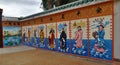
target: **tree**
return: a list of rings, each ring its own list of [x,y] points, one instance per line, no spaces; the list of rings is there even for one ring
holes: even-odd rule
[[[43,9],[46,10],[52,9],[52,8],[56,7],[67,4],[78,0],[42,0]]]

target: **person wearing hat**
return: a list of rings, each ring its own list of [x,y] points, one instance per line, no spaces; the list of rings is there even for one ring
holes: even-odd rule
[[[97,52],[102,52],[102,54],[105,50],[104,45],[104,34],[105,36],[104,26],[103,25],[99,25],[98,30],[96,35],[96,39],[97,41],[95,45],[94,44],[94,48],[95,48]]]

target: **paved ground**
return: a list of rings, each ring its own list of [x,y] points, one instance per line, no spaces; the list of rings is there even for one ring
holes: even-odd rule
[[[120,62],[116,62],[112,63],[108,62],[107,63],[105,62],[97,61],[89,59],[77,57],[69,55],[64,54],[51,51],[43,50],[39,49],[35,49],[33,50],[23,51],[10,53],[4,54],[0,54],[0,65],[120,65]]]
[[[16,46],[14,47],[10,47],[4,48],[0,48],[0,54],[4,54],[9,53],[18,52],[31,50],[37,49],[36,48],[25,46]]]

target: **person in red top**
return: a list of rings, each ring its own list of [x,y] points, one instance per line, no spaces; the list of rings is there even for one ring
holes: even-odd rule
[[[53,29],[51,28],[50,32],[48,33],[50,34],[49,37],[49,45],[51,49],[54,49],[54,40],[55,36],[54,33],[55,33]]]

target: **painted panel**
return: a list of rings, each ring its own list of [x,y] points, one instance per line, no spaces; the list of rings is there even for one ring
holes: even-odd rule
[[[27,35],[28,31],[27,30],[27,26],[23,26],[22,29],[22,43],[24,46],[27,42]]]
[[[23,42],[24,44],[30,46],[37,47],[40,48],[38,47],[42,48],[46,48],[45,42],[46,38],[46,25],[44,24],[39,25],[27,26],[22,27],[22,32]]]
[[[20,45],[22,40],[21,37],[21,27],[13,26],[4,26],[3,29],[3,34],[4,46],[15,46]]]
[[[66,21],[62,22],[58,22],[57,25],[57,43],[58,41],[57,47],[59,52],[65,52],[70,53],[70,39],[69,32],[70,34],[69,29],[69,21]]]
[[[25,29],[26,27],[25,33],[26,31],[26,38],[25,45],[32,46],[31,40],[32,38],[32,26],[26,26]]]
[[[89,19],[90,23],[90,57],[95,58],[97,58],[107,60],[112,60],[112,15],[108,15],[110,16],[104,16],[91,18]]]
[[[87,19],[82,19],[78,20],[75,20],[71,21],[71,41],[72,45],[71,43],[72,52],[73,54],[77,54],[83,56],[88,56],[88,44],[87,31]]]
[[[47,39],[48,43],[47,41],[48,45],[47,43],[47,48],[51,50],[56,50],[57,46],[56,48],[57,44],[56,37],[56,23],[50,23],[48,24],[47,25]]]
[[[40,24],[42,25],[38,25],[37,29],[38,27],[37,31],[39,32],[35,34],[38,34],[37,38],[39,39],[37,39],[38,43],[37,46],[41,48],[46,48],[47,44],[46,46],[47,42],[46,33],[46,25],[44,24]]]
[[[32,28],[31,38],[31,42],[32,46],[37,47],[39,47],[38,40],[39,40],[38,37],[38,26],[37,25],[33,25]]]

